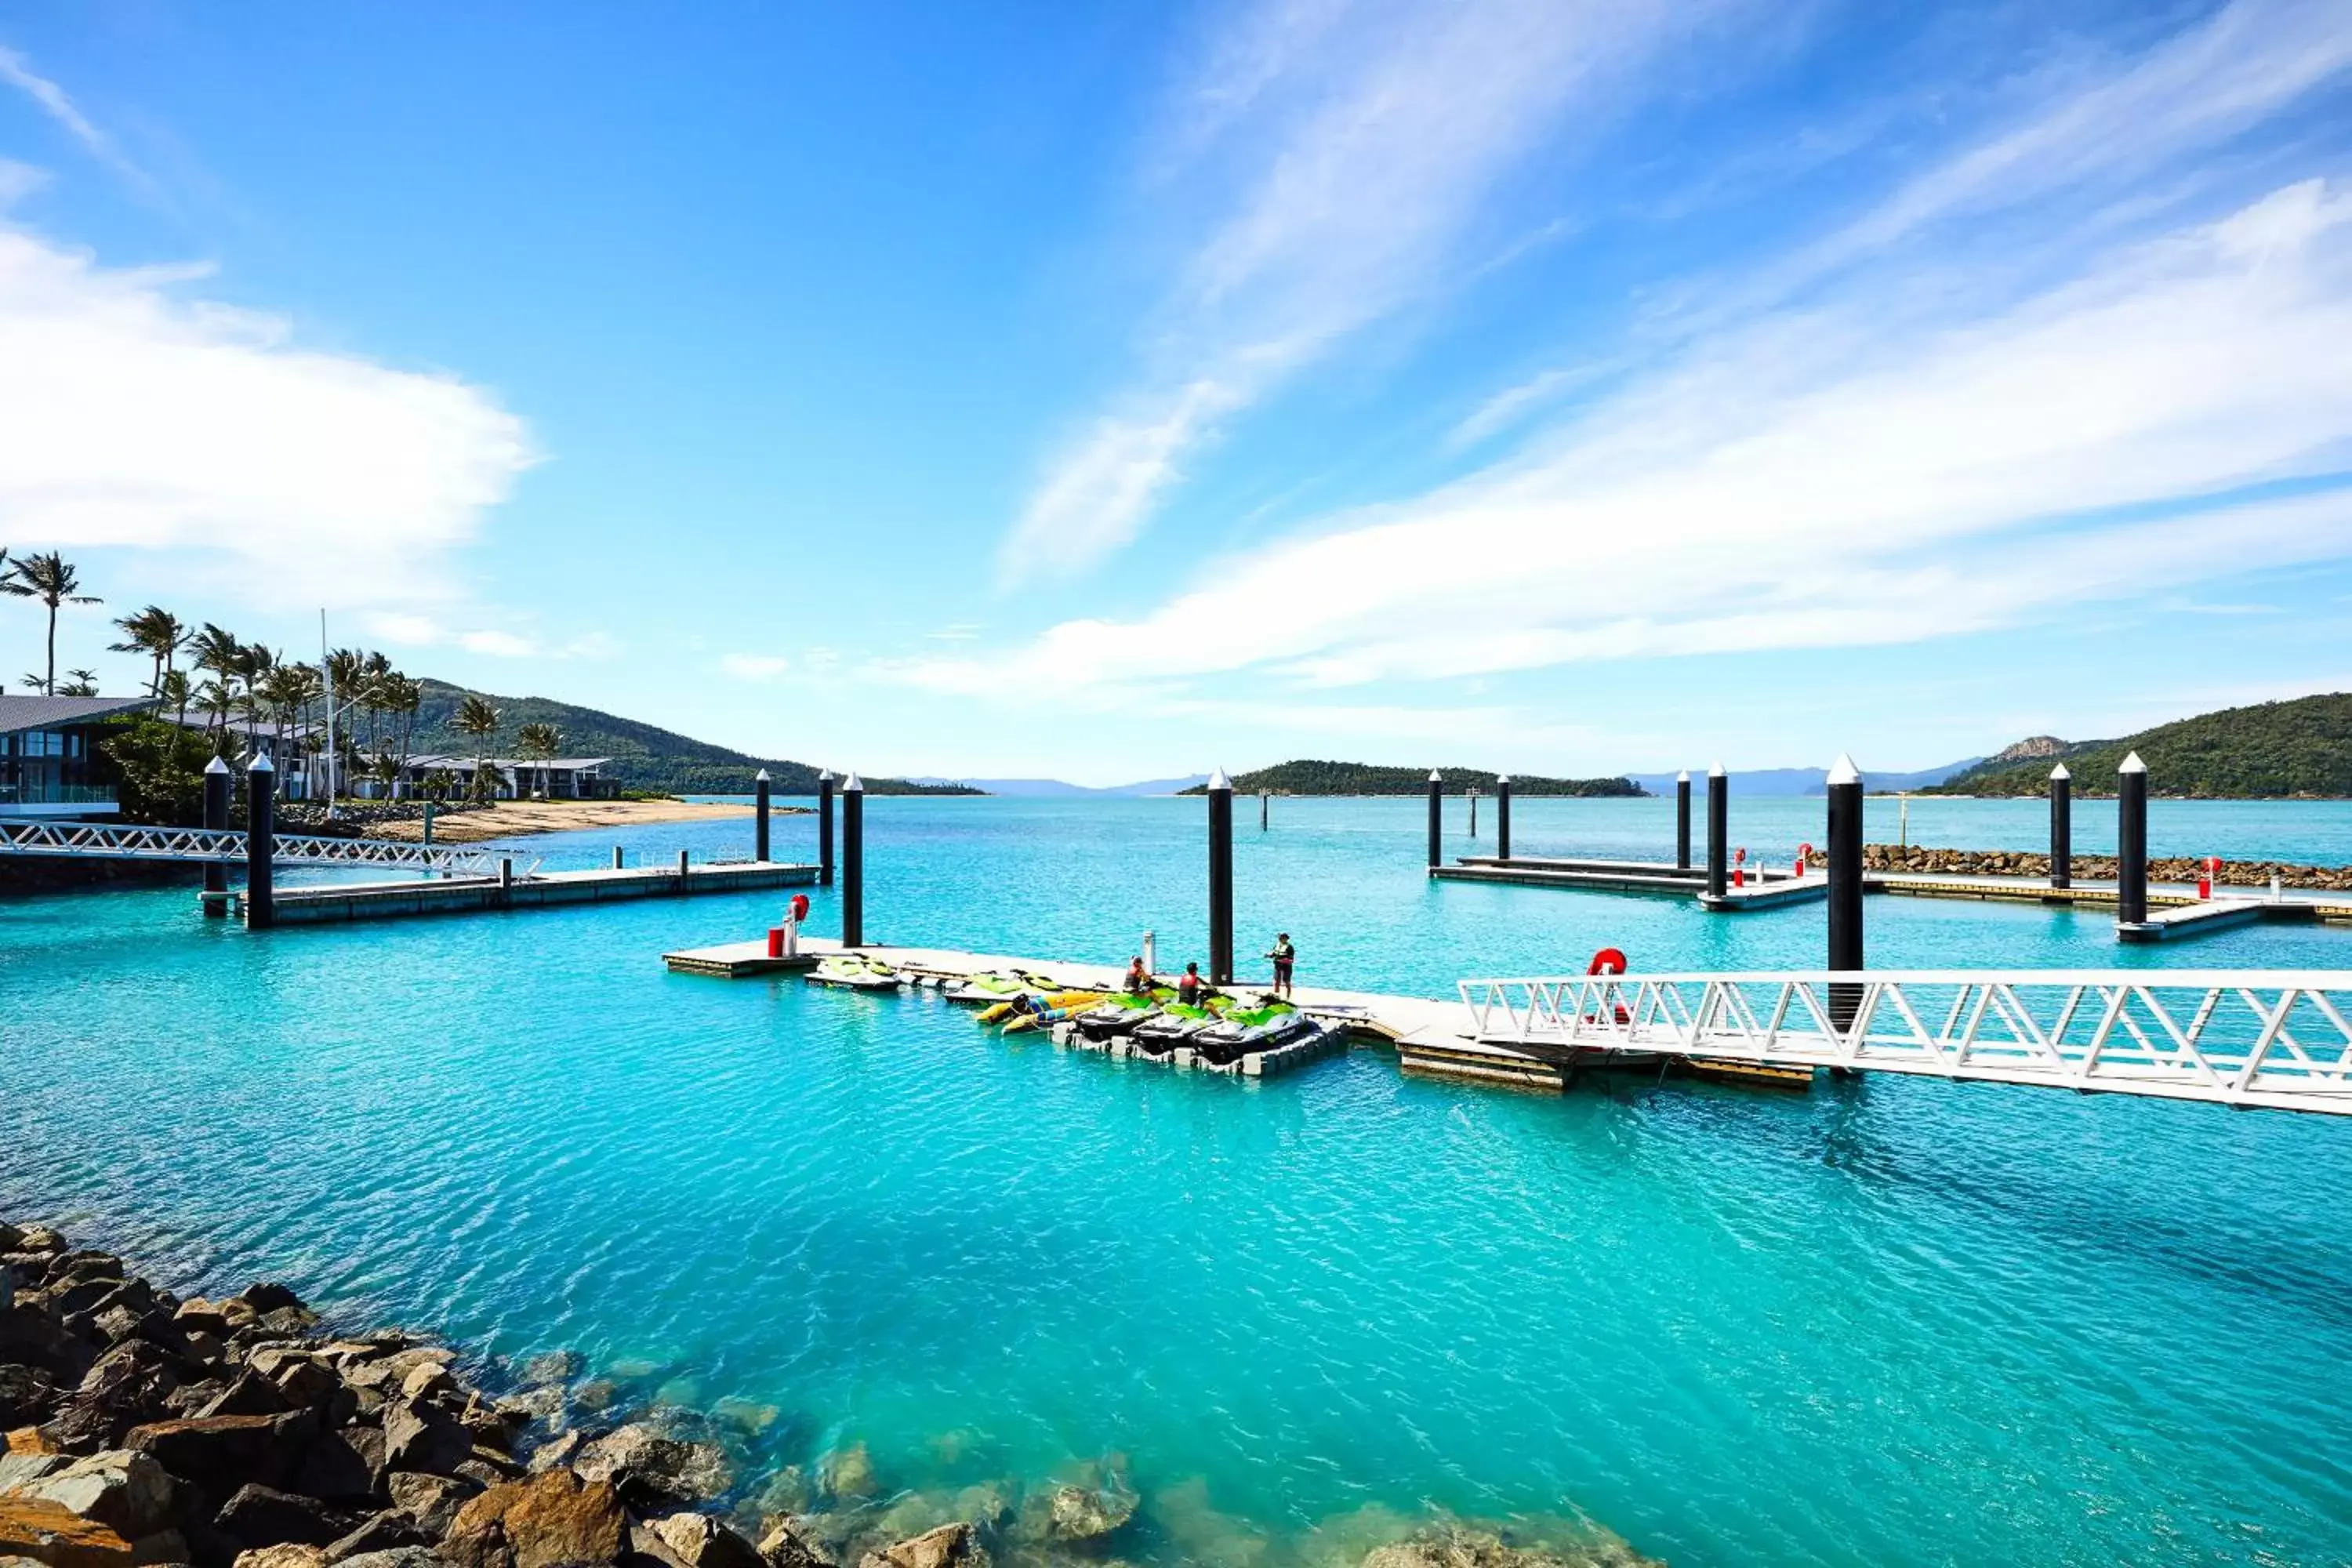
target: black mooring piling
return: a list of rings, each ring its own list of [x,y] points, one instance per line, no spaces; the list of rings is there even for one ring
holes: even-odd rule
[[[247,766],[247,885],[244,897],[245,923],[248,930],[264,930],[274,926],[274,900],[273,879],[275,771],[268,756],[257,752]]]
[[[1837,972],[1855,972],[1864,968],[1863,845],[1864,841],[1864,783],[1850,757],[1842,754],[1827,778],[1826,838],[1828,857],[1828,969]],[[1851,984],[1832,984],[1829,1003],[1832,1023],[1842,1031],[1850,1026],[1859,1007],[1863,986]]]
[[[2071,888],[2071,774],[2063,763],[2054,767],[2049,778],[2050,848],[2049,885],[2054,889]]]
[[[835,782],[829,770],[824,770],[818,775],[818,839],[819,887],[832,887],[835,882]]]
[[[1496,853],[1499,859],[1507,861],[1511,858],[1511,781],[1508,774],[1500,774],[1496,781]]]
[[[1710,767],[1707,778],[1707,834],[1706,891],[1711,898],[1721,899],[1728,889],[1728,859],[1727,826],[1728,780],[1720,763]]]
[[[209,831],[225,831],[229,828],[233,781],[231,770],[224,760],[216,756],[208,763],[204,773],[202,803],[203,826]],[[203,913],[209,918],[226,914],[226,862],[210,859],[203,865]]]
[[[1676,869],[1686,871],[1691,868],[1691,780],[1686,770],[1678,773],[1676,784]]]
[[[1427,867],[1433,871],[1442,865],[1442,802],[1443,782],[1439,772],[1433,770],[1429,777],[1427,788]]]
[[[854,770],[843,784],[841,794],[841,874],[842,944],[845,947],[863,946],[863,850],[862,837],[864,784]]]
[[[1213,984],[1230,984],[1233,978],[1233,789],[1222,767],[1213,773],[1207,786],[1208,823],[1209,977]]]
[[[2117,843],[2118,865],[2117,924],[2144,924],[2147,918],[2147,769],[2136,752],[2127,755],[2119,768]]]
[[[770,860],[770,823],[772,782],[769,773],[763,768],[755,774],[755,861],[763,864]]]

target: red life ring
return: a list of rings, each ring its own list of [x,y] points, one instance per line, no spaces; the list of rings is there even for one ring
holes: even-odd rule
[[[1622,974],[1628,972],[1628,961],[1622,951],[1613,947],[1605,947],[1596,952],[1592,956],[1588,968],[1588,975]]]
[[[1808,842],[1801,845],[1798,855],[1795,871],[1797,877],[1801,878],[1806,874],[1811,858],[1814,853],[1814,847]]]
[[[806,921],[811,906],[809,898],[803,893],[796,893],[790,901],[793,919],[797,922]]]

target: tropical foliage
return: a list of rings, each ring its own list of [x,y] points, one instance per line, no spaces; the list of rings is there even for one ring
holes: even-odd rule
[[[64,605],[93,605],[100,602],[96,596],[80,594],[77,569],[55,552],[18,558],[0,571],[0,595],[36,600],[45,606],[47,614],[47,658],[44,675],[37,679],[28,676],[25,682],[50,695],[58,695],[55,659],[56,623],[58,611]]]
[[[1294,761],[1235,775],[1231,781],[1237,793],[1301,795],[1418,795],[1426,793],[1430,769],[1324,761]],[[1511,786],[1516,796],[1638,796],[1645,792],[1626,778],[1570,779],[1513,774]],[[1445,794],[1459,795],[1473,787],[1490,795],[1496,786],[1497,773],[1470,769],[1441,767],[1442,786]],[[1202,794],[1205,786],[1197,786],[1183,793]]]
[[[1957,775],[1931,793],[1985,796],[2043,795],[2054,763],[2065,763],[2076,795],[2112,795],[2120,763],[2136,751],[2147,767],[2152,795],[2197,798],[2352,797],[2352,694],[2335,693],[2214,711],[2116,739],[2076,742],[2023,762],[1991,761]]]

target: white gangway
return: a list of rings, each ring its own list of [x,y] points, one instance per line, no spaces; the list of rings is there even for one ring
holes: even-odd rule
[[[241,830],[34,820],[0,821],[0,854],[74,858],[241,863],[247,858],[247,835]],[[484,848],[428,846],[380,840],[280,834],[273,835],[272,860],[279,864],[376,868],[486,878],[497,876],[500,856]],[[541,862],[535,856],[517,872],[527,877]]]
[[[1706,973],[1465,980],[1458,985],[1475,1038],[1549,1056],[1617,1051],[1790,1067],[1878,1071],[2352,1115],[2352,971],[2142,970]]]

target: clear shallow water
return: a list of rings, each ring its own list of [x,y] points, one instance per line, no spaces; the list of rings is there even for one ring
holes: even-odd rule
[[[957,1486],[1123,1451],[1149,1500],[1139,1558],[1226,1561],[1370,1508],[1509,1516],[1580,1510],[1675,1563],[2321,1563],[2352,1554],[2350,1302],[2352,1128],[2330,1120],[1888,1079],[1801,1097],[1627,1084],[1551,1100],[1402,1080],[1371,1052],[1258,1086],[1007,1044],[941,1003],[666,975],[660,951],[755,932],[775,899],[712,899],[244,936],[169,890],[0,903],[0,1209],[58,1217],[190,1284],[280,1276],[347,1319],[432,1324],[486,1353],[576,1346],[646,1395],[776,1407],[748,1458],[790,1463],[862,1438],[892,1485]],[[1278,801],[1271,836],[1244,811],[1236,872],[1243,951],[1290,929],[1312,981],[1443,993],[1461,973],[1575,967],[1604,941],[1649,967],[1818,963],[1820,910],[1711,920],[1666,901],[1428,883],[1420,871],[1420,805]],[[1146,926],[1176,960],[1202,924],[1199,802],[869,802],[871,935],[1073,956],[1122,958]],[[1874,963],[2352,965],[2352,933],[2256,927],[2171,950],[2117,949],[2100,920],[1890,898],[1868,904]],[[1518,802],[1515,836],[1530,849],[1660,851],[1671,803]],[[2352,839],[2347,808],[2198,808],[2198,834],[2305,860]],[[743,851],[745,825],[641,829],[556,847],[550,862],[600,863],[617,837],[638,859]],[[1954,843],[1988,844],[2005,812],[2030,846],[2039,808],[1959,801]],[[1734,832],[1813,834],[1813,802],[1746,807]],[[807,837],[809,818],[784,818],[778,851]]]

